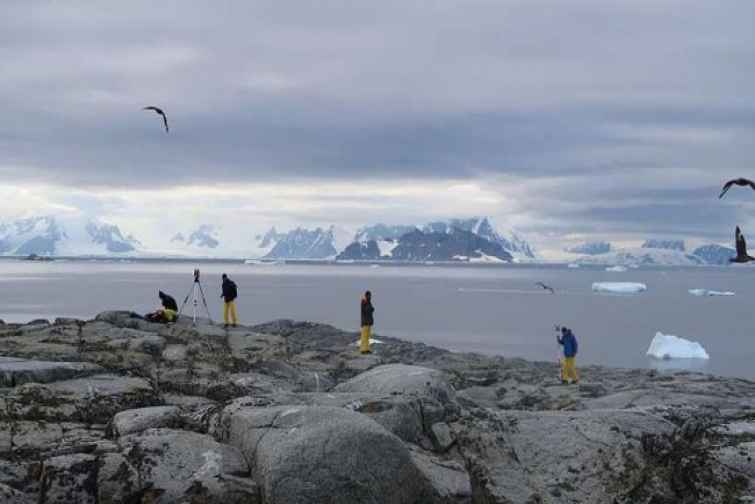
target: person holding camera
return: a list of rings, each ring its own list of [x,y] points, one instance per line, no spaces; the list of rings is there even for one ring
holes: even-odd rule
[[[556,326],[556,330],[561,333],[557,338],[559,345],[563,346],[563,353],[564,357],[561,361],[561,379],[563,384],[574,383],[578,383],[579,379],[575,361],[578,349],[578,345],[576,337],[570,329],[566,327],[560,327]]]
[[[225,329],[229,326],[229,322],[232,322],[233,327],[236,327],[238,323],[237,314],[235,303],[238,294],[235,282],[229,279],[227,275],[223,272],[222,277],[222,292],[221,296],[224,300],[224,325]]]

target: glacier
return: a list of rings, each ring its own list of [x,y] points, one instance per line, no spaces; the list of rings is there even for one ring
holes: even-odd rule
[[[709,359],[709,355],[700,343],[691,341],[672,335],[667,335],[660,332],[657,332],[650,345],[647,351],[647,355],[655,358],[667,360],[668,359]]]
[[[592,290],[595,292],[599,292],[623,294],[635,294],[643,292],[647,290],[647,286],[643,283],[627,282],[596,282],[592,284]]]

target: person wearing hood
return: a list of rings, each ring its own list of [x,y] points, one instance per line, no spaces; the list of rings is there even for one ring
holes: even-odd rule
[[[361,325],[360,352],[363,354],[371,353],[370,348],[370,339],[372,328],[374,324],[374,308],[371,302],[371,291],[366,291],[361,301]]]
[[[563,326],[560,331],[560,336],[557,336],[557,341],[563,348],[563,358],[561,362],[561,375],[562,383],[578,383],[579,379],[575,361],[578,349],[577,339],[571,330]]]

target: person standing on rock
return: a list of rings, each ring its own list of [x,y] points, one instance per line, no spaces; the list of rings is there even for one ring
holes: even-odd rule
[[[578,383],[579,380],[575,362],[578,348],[578,344],[575,336],[571,330],[563,326],[560,331],[560,336],[557,336],[558,343],[563,346],[563,350],[564,356],[561,362],[561,375],[562,383]]]
[[[223,272],[222,277],[222,292],[221,296],[224,300],[224,327],[228,327],[231,321],[234,328],[238,324],[235,300],[238,294],[236,283],[229,279],[227,275]]]
[[[374,316],[373,318],[374,308],[371,302],[371,293],[368,289],[365,293],[361,301],[361,327],[360,350],[361,354],[366,354],[371,353],[370,348],[370,339],[372,327],[374,324]]]

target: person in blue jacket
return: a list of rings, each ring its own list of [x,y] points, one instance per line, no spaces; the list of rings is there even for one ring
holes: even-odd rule
[[[575,360],[578,350],[578,345],[576,337],[570,329],[563,327],[560,330],[560,334],[557,338],[558,343],[563,346],[563,352],[564,356],[561,362],[561,375],[562,383],[578,383],[579,379],[576,367]]]

